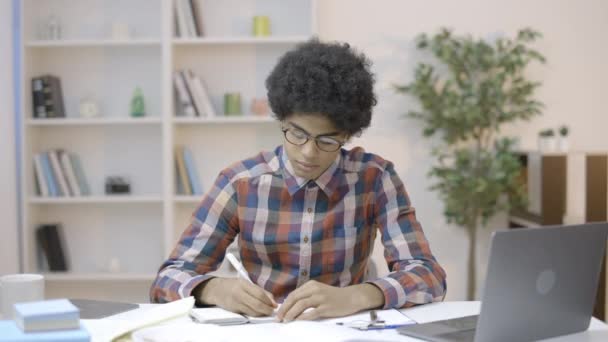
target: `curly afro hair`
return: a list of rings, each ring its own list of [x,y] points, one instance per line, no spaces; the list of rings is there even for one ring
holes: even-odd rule
[[[281,58],[266,80],[269,103],[277,119],[282,121],[295,113],[319,113],[325,116],[333,123],[335,127],[351,136],[359,133],[370,125],[371,120],[372,108],[377,102],[373,91],[374,77],[370,70],[371,62],[362,54],[356,52],[347,43],[327,43],[321,42],[317,39],[313,39],[305,43],[298,45],[295,49],[288,52]]]

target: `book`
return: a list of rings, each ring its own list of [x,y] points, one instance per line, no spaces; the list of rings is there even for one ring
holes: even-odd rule
[[[43,224],[36,228],[36,239],[41,250],[46,260],[46,263],[49,271],[68,271],[68,264],[64,247],[65,245],[61,227],[56,224]]]
[[[59,151],[55,150],[50,150],[48,153],[51,164],[52,169],[56,179],[59,185],[61,192],[60,196],[70,196],[70,192],[65,175],[61,167],[58,156]]]
[[[181,115],[191,117],[198,116],[188,89],[182,76],[179,71],[175,71],[173,74],[174,85],[176,94],[177,96],[175,97],[176,101],[177,112]]]
[[[192,5],[190,0],[181,0],[182,4],[183,7],[184,5],[186,15],[186,19],[190,37],[197,37],[198,35],[197,28],[195,22],[193,10]]]
[[[38,185],[38,190],[39,190],[37,194],[44,197],[49,197],[49,189],[44,172],[42,164],[42,158],[40,154],[36,154],[34,157],[34,165],[36,182]]]
[[[87,342],[91,340],[91,337],[87,330],[80,324],[79,329],[40,332],[36,332],[26,333],[21,330],[13,320],[2,320],[0,323],[0,342],[56,342]]]
[[[193,82],[197,90],[202,101],[203,110],[207,117],[216,117],[217,115],[211,101],[208,90],[205,83],[202,78],[197,75],[193,74]]]
[[[14,305],[14,319],[18,327],[25,332],[60,330],[78,329],[80,317],[78,308],[66,299],[49,300],[30,302],[18,303]]]
[[[64,175],[66,176],[67,182],[71,192],[75,196],[81,196],[80,188],[76,179],[75,173],[68,153],[64,151],[60,151],[59,157]]]
[[[53,174],[52,169],[49,158],[47,153],[41,153],[40,156],[42,166],[46,181],[49,188],[49,196],[54,197],[60,196],[59,195],[58,185]]]
[[[192,9],[193,11],[194,21],[197,31],[197,35],[200,37],[204,36],[203,23],[203,16],[202,5],[200,0],[190,0]]]
[[[82,196],[90,195],[91,193],[88,181],[87,181],[83,167],[79,157],[77,154],[69,153],[69,157],[77,180],[80,191]]]
[[[39,77],[36,77],[31,79],[32,91],[32,101],[33,109],[32,114],[34,118],[46,118],[47,116],[45,100],[44,86],[43,79]]]
[[[174,3],[174,7],[176,20],[177,25],[176,36],[181,38],[189,36],[188,29],[186,22],[186,18],[187,18],[185,11],[179,0],[176,0],[172,3]]]
[[[197,195],[201,195],[203,192],[202,186],[201,186],[197,170],[192,153],[187,147],[184,147],[182,151],[186,169],[189,179],[190,187],[191,185],[192,194]]]
[[[45,103],[46,113],[47,117],[52,118],[58,118],[66,116],[65,112],[61,82],[59,78],[55,76],[51,75],[45,75],[41,77],[43,84],[43,91],[45,99]]]
[[[197,89],[195,86],[193,74],[191,70],[181,70],[181,74],[191,99],[192,103],[194,104],[197,116],[205,116],[206,114],[204,109],[204,105],[202,101],[202,97],[198,94]]]
[[[183,156],[183,147],[178,145],[175,149],[176,163],[178,171],[177,175],[179,178],[185,195],[192,195],[192,189],[190,186]]]

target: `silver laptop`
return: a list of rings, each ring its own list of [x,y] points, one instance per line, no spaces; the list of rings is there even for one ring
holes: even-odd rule
[[[429,341],[486,341],[499,342],[530,341],[583,331],[589,326],[595,300],[600,270],[608,235],[608,223],[595,223],[582,225],[543,227],[495,232],[492,237],[489,263],[479,316],[471,316],[398,328],[399,333]]]

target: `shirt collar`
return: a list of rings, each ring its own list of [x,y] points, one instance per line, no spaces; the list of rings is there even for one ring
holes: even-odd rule
[[[310,182],[316,183],[327,196],[330,198],[334,191],[340,183],[341,170],[340,166],[342,159],[342,151],[339,152],[336,158],[328,168],[315,180]],[[278,151],[281,163],[281,168],[283,175],[289,194],[293,196],[300,189],[308,184],[309,180],[301,177],[296,176],[293,167],[282,146],[280,146]]]

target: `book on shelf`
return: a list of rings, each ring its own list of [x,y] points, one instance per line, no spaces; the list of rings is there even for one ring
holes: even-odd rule
[[[189,148],[185,147],[183,149],[183,157],[191,189],[193,195],[202,195],[203,191],[199,178],[197,169],[194,160],[193,155]]]
[[[175,149],[175,158],[177,170],[178,183],[181,184],[181,189],[184,195],[192,195],[192,189],[189,182],[187,173],[185,165],[183,150],[184,150],[183,146],[177,146]]]
[[[34,172],[36,187],[36,195],[47,197],[77,196],[90,195],[90,190],[79,157],[75,154],[60,149],[58,150],[52,150],[34,155]]]
[[[176,116],[183,116],[190,117],[199,116],[194,105],[192,102],[192,98],[186,85],[185,81],[181,72],[175,71],[173,75],[175,98]]]
[[[18,303],[14,305],[15,321],[21,330],[25,332],[50,331],[77,329],[80,327],[80,318],[79,309],[67,299],[55,299],[49,300]]]
[[[60,79],[56,76],[48,74],[32,78],[31,82],[32,90],[32,114],[34,118],[57,118],[66,116],[64,104],[62,88]]]
[[[58,224],[42,224],[36,228],[36,239],[38,248],[40,252],[41,258],[39,266],[41,270],[56,271],[68,271],[69,267],[65,248],[66,246],[61,226]]]
[[[197,0],[174,0],[174,16],[176,23],[175,28],[176,36],[181,38],[200,37],[203,35],[202,24],[202,20],[201,3]]]
[[[215,117],[217,114],[211,102],[208,90],[202,78],[189,69],[188,69],[174,71],[174,84],[175,92],[177,95],[175,103],[177,116],[186,116]]]

